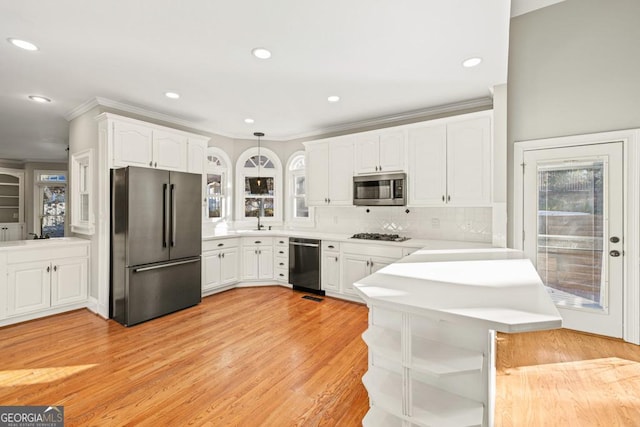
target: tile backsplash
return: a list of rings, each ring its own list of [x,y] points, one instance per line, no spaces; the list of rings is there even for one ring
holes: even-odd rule
[[[482,242],[491,243],[492,239],[492,208],[418,208],[396,207],[316,207],[315,212],[315,219],[316,229],[327,232],[344,233],[393,233],[415,238]]]

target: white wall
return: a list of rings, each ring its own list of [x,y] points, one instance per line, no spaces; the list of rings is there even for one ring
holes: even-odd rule
[[[640,127],[640,56],[639,52],[640,34],[640,0],[567,0],[563,2],[512,19],[510,30],[508,84],[508,176],[513,177],[513,145],[516,141],[626,129]],[[512,196],[509,202],[509,218],[513,219]],[[513,188],[510,178],[509,195],[521,190]],[[513,246],[513,235],[508,240]]]

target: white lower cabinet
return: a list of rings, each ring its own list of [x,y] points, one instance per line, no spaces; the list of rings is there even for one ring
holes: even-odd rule
[[[342,245],[342,269],[341,292],[348,295],[357,296],[356,292],[353,287],[354,282],[372,274],[384,267],[403,257],[403,249],[399,247],[394,247],[382,245],[359,244],[346,243]]]
[[[340,243],[331,241],[322,241],[322,248],[321,271],[321,281],[322,289],[326,291],[339,292],[340,290],[340,276],[341,268]]]
[[[289,241],[288,237],[276,237],[274,244],[274,278],[279,282],[284,283],[288,283],[289,273],[289,247],[288,249]]]
[[[238,281],[239,259],[239,239],[220,239],[222,240],[208,241],[203,243],[202,263],[202,290],[204,294],[215,290],[219,288],[228,286],[234,284]]]
[[[24,240],[24,223],[0,223],[0,242],[5,241],[9,241]]]
[[[260,237],[256,238],[250,237],[242,238],[242,245],[243,249],[242,256],[242,280],[254,280],[273,279],[273,265],[274,261],[273,252],[273,237]]]
[[[72,247],[16,251],[10,254],[6,268],[7,274],[6,289],[7,295],[6,316],[9,317],[35,313],[54,308],[86,302],[88,290],[88,244]],[[62,257],[50,258],[50,250],[57,252]]]

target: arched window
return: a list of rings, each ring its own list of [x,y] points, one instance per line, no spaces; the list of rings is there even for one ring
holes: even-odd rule
[[[287,165],[287,217],[288,221],[300,223],[307,223],[311,224],[313,221],[313,210],[307,206],[306,199],[306,178],[305,155],[304,151],[297,151],[290,156]]]
[[[206,186],[205,190],[206,198],[206,205],[204,218],[213,222],[221,221],[230,219],[231,209],[232,180],[229,179],[230,158],[221,150],[215,147],[208,147],[207,152]]]
[[[274,223],[282,221],[282,168],[281,163],[276,154],[269,149],[261,148],[259,157],[257,148],[251,148],[240,155],[236,165],[237,201],[237,220],[241,221],[259,217],[261,221]]]

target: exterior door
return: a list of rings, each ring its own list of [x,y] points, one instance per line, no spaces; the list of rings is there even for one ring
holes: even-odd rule
[[[623,146],[621,142],[524,151],[523,202],[523,247],[526,254],[534,262],[541,277],[563,318],[563,327],[613,337],[623,336]]]

